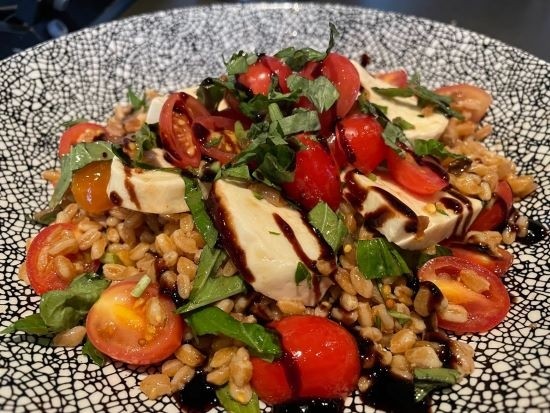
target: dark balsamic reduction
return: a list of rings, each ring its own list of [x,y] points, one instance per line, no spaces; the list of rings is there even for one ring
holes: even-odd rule
[[[407,151],[412,154],[418,164],[425,167],[429,168],[433,172],[438,175],[441,179],[448,183],[449,181],[449,176],[447,171],[445,170],[437,159],[431,156],[419,156],[410,151]]]
[[[272,411],[274,413],[339,413],[343,412],[344,406],[344,401],[339,399],[334,400],[316,399],[310,400],[301,400],[297,401],[273,406]]]
[[[419,285],[419,289],[426,288],[430,293],[429,299],[427,305],[428,312],[431,313],[435,312],[437,308],[439,308],[441,304],[444,299],[444,296],[440,290],[433,282],[429,281],[421,281]]]
[[[277,225],[281,231],[283,235],[290,243],[293,247],[294,250],[302,262],[312,271],[316,271],[316,262],[310,259],[303,249],[298,240],[293,230],[290,226],[282,217],[275,213],[274,212],[273,217]]]
[[[140,209],[140,203],[136,193],[135,188],[131,180],[132,174],[132,169],[126,166],[124,166],[125,176],[124,184],[127,191],[129,195],[131,201],[135,204],[138,209]]]
[[[349,163],[352,164],[356,161],[356,156],[354,151],[349,141],[346,137],[345,132],[343,125],[339,123],[337,126],[338,130],[338,134],[340,138],[339,142],[344,153]]]
[[[214,387],[206,381],[206,374],[200,371],[198,371],[190,382],[185,386],[183,390],[176,392],[174,396],[177,403],[183,412],[188,413],[203,413],[208,411],[219,404]]]
[[[117,192],[113,191],[111,191],[109,195],[109,198],[112,203],[117,206],[119,206],[122,204],[122,200],[120,196]]]
[[[361,56],[360,62],[362,67],[365,67],[369,65],[371,61],[371,60],[370,56],[366,53],[363,53]]]
[[[388,205],[391,205],[392,208],[408,218],[408,221],[405,225],[405,231],[409,233],[417,233],[418,229],[418,217],[414,211],[398,198],[389,192],[379,187],[374,186],[369,188],[368,192],[372,191],[378,193],[382,197],[383,197]],[[365,214],[365,222],[367,222],[370,214]],[[392,215],[386,214],[387,219]]]
[[[549,233],[547,229],[539,222],[531,219],[529,219],[528,226],[528,231],[526,237],[517,237],[516,240],[521,243],[525,245],[532,245],[543,240],[547,238]]]

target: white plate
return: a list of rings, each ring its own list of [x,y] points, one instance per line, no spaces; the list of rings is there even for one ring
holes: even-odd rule
[[[492,92],[495,102],[486,121],[494,124],[494,133],[488,141],[493,149],[514,159],[522,173],[536,174],[540,189],[519,205],[519,210],[549,227],[550,191],[550,65],[521,51],[485,37],[461,29],[416,18],[364,9],[323,5],[279,5],[257,4],[190,8],[137,17],[86,30],[41,45],[0,62],[0,269],[0,311],[2,327],[37,309],[38,297],[17,281],[17,267],[24,260],[26,239],[40,228],[25,217],[47,204],[49,189],[39,173],[56,165],[56,144],[61,122],[82,116],[102,122],[115,103],[124,98],[128,85],[137,90],[147,87],[169,90],[196,83],[206,76],[222,74],[222,58],[239,49],[272,53],[289,45],[325,48],[328,37],[328,22],[333,22],[343,34],[335,49],[357,59],[365,52],[371,57],[373,69],[405,68],[411,73],[417,70],[429,86],[461,82],[474,83]],[[462,337],[476,347],[476,371],[467,382],[435,398],[437,412],[480,411],[495,412],[550,411],[549,305],[549,240],[530,247],[516,245],[511,248],[517,258],[505,281],[515,301],[506,320],[489,334]],[[24,335],[0,336],[0,411],[140,411],[179,411],[169,397],[153,402],[147,401],[137,388],[138,373],[118,364],[97,368],[76,350],[47,347],[48,340]],[[351,411],[364,411],[361,405],[351,405]]]

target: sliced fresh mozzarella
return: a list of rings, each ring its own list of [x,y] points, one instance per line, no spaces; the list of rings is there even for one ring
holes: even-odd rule
[[[406,136],[410,139],[438,139],[447,127],[448,123],[448,119],[442,114],[435,112],[426,116],[422,116],[420,108],[417,105],[417,101],[416,97],[402,98],[387,98],[380,95],[373,90],[372,87],[385,88],[390,88],[395,87],[390,84],[374,77],[369,74],[359,63],[352,61],[359,74],[361,86],[368,91],[368,98],[370,102],[382,106],[387,107],[387,115],[390,120],[400,117],[415,126],[414,128],[404,131]]]
[[[129,209],[149,213],[166,214],[190,211],[184,199],[185,185],[183,180],[178,174],[160,170],[148,170],[127,167],[116,157],[112,159],[111,174],[107,190],[110,198],[115,204]]]
[[[399,186],[389,177],[382,174],[377,175],[375,180],[355,171],[343,172],[344,187],[343,195],[358,211],[365,219],[365,226],[381,233],[390,241],[405,249],[418,250],[426,248],[454,235],[463,236],[468,228],[477,217],[482,208],[482,201],[467,197],[452,189],[441,191],[432,196],[422,197],[409,193]]]
[[[321,239],[304,219],[300,212],[285,206],[276,206],[263,199],[258,199],[250,189],[219,179],[213,184],[209,201],[212,206],[214,219],[221,234],[224,245],[241,273],[253,287],[257,291],[275,300],[296,300],[310,306],[316,304],[332,283],[328,276],[320,276],[315,264],[323,261],[333,272],[336,268],[334,255],[327,244]],[[310,286],[306,279],[297,285],[295,279],[298,262],[304,263],[313,274]]]

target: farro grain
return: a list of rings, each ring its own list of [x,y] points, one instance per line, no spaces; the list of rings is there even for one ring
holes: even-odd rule
[[[352,295],[356,295],[356,291],[351,282],[350,275],[349,271],[346,270],[342,268],[338,268],[335,276],[335,280],[340,287],[347,293]]]
[[[350,281],[354,290],[360,295],[365,298],[371,298],[373,293],[373,284],[371,280],[365,278],[361,273],[357,267],[353,267],[349,273]]]
[[[473,357],[474,355],[474,351],[472,347],[466,343],[452,340],[450,344],[451,352],[453,355],[453,368],[457,369],[460,373],[466,375],[470,375],[475,370]]]
[[[456,304],[449,303],[447,307],[443,310],[439,310],[438,313],[439,317],[447,321],[458,323],[465,323],[468,319],[468,311],[463,306]]]
[[[83,326],[76,326],[74,327],[59,333],[55,335],[52,341],[52,346],[57,347],[75,347],[81,344],[86,334],[86,328]]]
[[[147,300],[146,305],[146,316],[148,323],[156,327],[163,326],[166,322],[168,316],[165,310],[162,306],[160,301],[158,297],[152,297]]]
[[[406,351],[405,353],[405,357],[410,364],[412,368],[435,368],[442,367],[442,364],[437,355],[435,350],[432,347],[422,346],[420,347],[415,347]]]
[[[172,393],[178,391],[182,390],[185,386],[185,385],[191,381],[195,374],[195,370],[189,366],[185,365],[179,369],[173,377],[170,383],[170,388]]]
[[[478,275],[476,271],[465,269],[461,269],[459,276],[459,280],[470,289],[478,293],[482,293],[489,290],[490,284],[488,280]]]
[[[25,261],[19,266],[18,271],[18,278],[26,284],[28,285],[30,284],[27,272],[26,263]]]
[[[150,400],[154,400],[158,398],[171,393],[170,378],[165,374],[153,374],[145,377],[140,383],[140,389]]]
[[[283,314],[290,315],[303,314],[305,311],[305,307],[303,303],[299,301],[295,300],[279,300],[276,305],[280,309]]]
[[[340,297],[340,305],[344,310],[348,311],[352,311],[358,308],[358,300],[356,296],[344,292]]]
[[[207,382],[211,383],[218,386],[222,386],[226,384],[229,380],[230,371],[228,364],[220,367],[208,373],[206,377]]]
[[[83,251],[90,249],[94,242],[101,238],[101,233],[96,229],[90,229],[80,236],[78,242],[79,248],[82,252]]]
[[[176,358],[182,362],[186,365],[192,367],[197,367],[203,363],[205,359],[205,356],[199,352],[196,348],[189,344],[185,344],[176,350],[175,354]]]
[[[103,269],[103,274],[106,279],[113,281],[118,281],[122,280],[126,278],[126,266],[119,264],[104,264]]]
[[[53,260],[54,266],[58,275],[66,281],[71,281],[76,275],[76,271],[75,267],[71,261],[66,257],[62,255],[58,255],[60,256],[55,256]]]
[[[180,360],[176,359],[171,359],[166,361],[162,364],[161,371],[162,373],[167,375],[170,378],[174,376],[184,365]]]
[[[90,252],[90,258],[93,260],[99,260],[103,255],[105,251],[107,244],[107,240],[103,234],[102,234],[100,238],[93,243]]]
[[[391,337],[390,344],[390,349],[392,353],[397,354],[403,353],[409,349],[413,347],[417,339],[416,335],[411,329],[404,328],[396,333]]]
[[[177,276],[177,286],[178,294],[181,298],[186,299],[189,297],[192,287],[192,283],[189,277],[190,276],[184,275],[186,274],[179,273]]]
[[[369,327],[373,326],[373,318],[371,306],[366,302],[360,302],[359,301],[357,310],[358,314],[358,322],[361,327]]]
[[[223,347],[216,351],[212,357],[209,362],[209,367],[215,369],[221,367],[225,365],[229,365],[234,355],[237,351],[237,347],[233,346]]]
[[[233,310],[234,304],[233,300],[226,298],[215,303],[215,306],[219,308],[226,313],[230,313]]]
[[[391,362],[390,371],[394,374],[401,377],[406,380],[412,380],[413,378],[408,361],[403,355],[394,355]]]
[[[229,365],[230,373],[230,380],[235,383],[236,387],[242,387],[246,385],[250,382],[252,375],[252,364],[250,360],[248,352],[244,347],[240,347],[237,351],[233,356],[231,360]]]
[[[138,261],[142,259],[148,251],[150,247],[149,243],[140,242],[130,250],[129,257],[130,259],[134,261]]]
[[[252,389],[250,385],[246,385],[241,387],[238,386],[229,379],[229,392],[231,397],[235,400],[242,404],[247,404],[250,400],[252,396]]]

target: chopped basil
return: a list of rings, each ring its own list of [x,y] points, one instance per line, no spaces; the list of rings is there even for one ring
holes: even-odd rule
[[[202,196],[202,192],[199,187],[196,180],[183,176],[182,177],[185,183],[185,201],[191,212],[195,226],[204,239],[207,245],[211,248],[213,248],[217,242],[218,234],[210,217],[207,213]]]
[[[394,276],[398,276],[412,273],[396,247],[384,238],[375,238],[370,240],[359,240],[357,243],[357,249],[356,253],[358,266],[362,274],[368,279],[389,277]]]
[[[229,390],[229,385],[224,386],[216,389],[216,395],[220,404],[227,412],[234,413],[260,413],[259,400],[257,394],[253,393],[251,398],[246,405],[240,403],[234,400],[231,396]]]
[[[296,285],[299,285],[302,281],[307,280],[309,285],[310,283],[311,285],[311,274],[308,269],[302,262],[298,262],[297,267],[295,273],[295,281]]]
[[[414,384],[415,402],[420,402],[432,391],[439,388],[451,386],[457,383],[461,373],[455,370],[446,368],[434,368],[418,369],[418,368],[414,370]]]
[[[378,94],[384,97],[390,98],[403,97],[411,97],[415,95],[412,89],[408,87],[381,88],[377,87],[373,87],[372,90]]]
[[[16,321],[6,328],[1,331],[0,330],[0,334],[11,334],[17,331],[21,331],[30,334],[41,335],[45,335],[51,333],[50,329],[48,327],[42,318],[39,313],[36,314],[32,314]]]
[[[246,291],[246,286],[243,280],[239,276],[235,275],[230,277],[220,276],[213,278],[208,278],[207,280],[195,297],[190,297],[189,301],[177,310],[178,313],[185,313],[200,308],[218,301]]]
[[[72,179],[73,172],[84,167],[92,162],[97,161],[110,160],[114,157],[113,147],[109,142],[102,141],[87,143],[80,143],[73,146],[68,154],[61,157],[61,174],[49,203],[49,207],[53,208],[61,202],[65,193],[69,187]]]
[[[76,118],[66,121],[62,122],[61,125],[63,128],[67,129],[80,123],[88,122],[89,121],[85,118]]]
[[[82,354],[87,356],[93,363],[101,367],[105,365],[106,359],[105,361],[105,356],[88,340],[87,339],[82,348]]]
[[[282,93],[271,90],[268,95],[259,94],[255,95],[250,99],[242,99],[239,104],[239,107],[243,114],[255,121],[264,117],[268,113],[269,107],[272,103],[279,104],[291,104],[297,101],[299,96],[297,92],[287,93]]]
[[[230,180],[250,181],[252,179],[250,175],[249,169],[247,165],[241,164],[243,165],[234,166],[227,168],[222,169],[220,175],[224,178]]]
[[[222,142],[222,136],[218,136],[212,138],[205,143],[204,146],[205,147],[209,148],[216,147]]]
[[[121,264],[122,262],[116,253],[111,252],[107,252],[100,258],[100,262],[103,264]]]
[[[386,145],[391,148],[399,154],[403,153],[403,149],[399,145],[408,142],[408,141],[401,128],[395,125],[394,123],[388,122],[385,127],[382,136]]]
[[[387,313],[392,317],[396,319],[400,324],[404,324],[410,321],[411,317],[410,315],[393,310],[387,310]]]
[[[217,80],[211,78],[207,78],[201,83],[197,91],[197,97],[210,112],[214,111],[218,108],[219,104],[223,99],[227,88],[223,83]]]
[[[403,130],[408,130],[415,129],[415,126],[407,121],[401,117],[397,117],[393,119],[392,122],[394,124]]]
[[[200,291],[204,286],[209,277],[217,271],[227,256],[223,250],[211,248],[207,245],[203,249],[201,253],[199,262],[193,284],[193,287],[190,294],[190,300],[197,296]]]
[[[224,62],[226,67],[227,73],[229,75],[235,75],[245,73],[248,69],[249,66],[253,64],[258,60],[258,56],[255,54],[246,53],[243,51],[239,51],[231,56],[228,62]]]
[[[52,207],[48,206],[41,210],[37,211],[31,216],[27,217],[29,221],[34,221],[41,224],[48,225],[52,223],[56,220],[58,214],[63,208],[63,204],[62,202]]]
[[[347,229],[341,217],[336,213],[325,203],[321,202],[316,205],[308,214],[308,219],[311,225],[320,232],[326,242],[330,245],[334,252],[337,252],[340,248],[344,239],[347,234]]]
[[[128,100],[134,110],[138,110],[141,108],[146,106],[146,104],[145,93],[142,98],[139,98],[134,92],[131,88],[128,88],[127,95]]]
[[[256,323],[243,323],[238,321],[222,310],[216,307],[206,307],[191,313],[186,317],[186,321],[193,331],[195,335],[201,336],[207,334],[223,335],[240,341],[247,346],[253,355],[271,361],[281,356],[282,352],[277,335],[273,332]]]
[[[320,123],[317,111],[297,110],[291,115],[278,120],[270,125],[270,129],[280,128],[281,132],[285,136],[296,134],[302,132],[316,131],[320,129]]]
[[[134,136],[136,147],[136,161],[143,161],[143,156],[145,151],[150,150],[157,147],[157,138],[155,134],[149,127],[145,122]]]
[[[268,110],[269,118],[271,122],[275,122],[283,118],[284,117],[277,103],[270,103],[268,107]]]
[[[338,90],[335,87],[326,77],[321,76],[313,80],[310,80],[296,74],[292,74],[287,79],[288,88],[293,92],[297,92],[306,97],[311,101],[319,113],[326,111],[336,102],[339,96]]]
[[[143,275],[138,282],[134,288],[131,292],[131,296],[135,298],[139,298],[147,288],[151,282],[151,278],[147,275]]]
[[[241,122],[237,121],[234,126],[234,132],[238,142],[241,147],[245,147],[248,145],[249,141],[247,137],[247,134]]]
[[[280,232],[270,231],[268,232],[273,235],[277,235],[277,236],[282,234]]]
[[[413,142],[413,149],[416,154],[422,156],[429,155],[434,156],[440,159],[444,159],[449,158],[457,159],[466,158],[462,155],[453,153],[447,150],[442,142],[432,139],[425,140],[421,139],[418,139]]]
[[[443,215],[448,216],[448,213],[443,209],[436,206],[436,212],[437,212]]]

